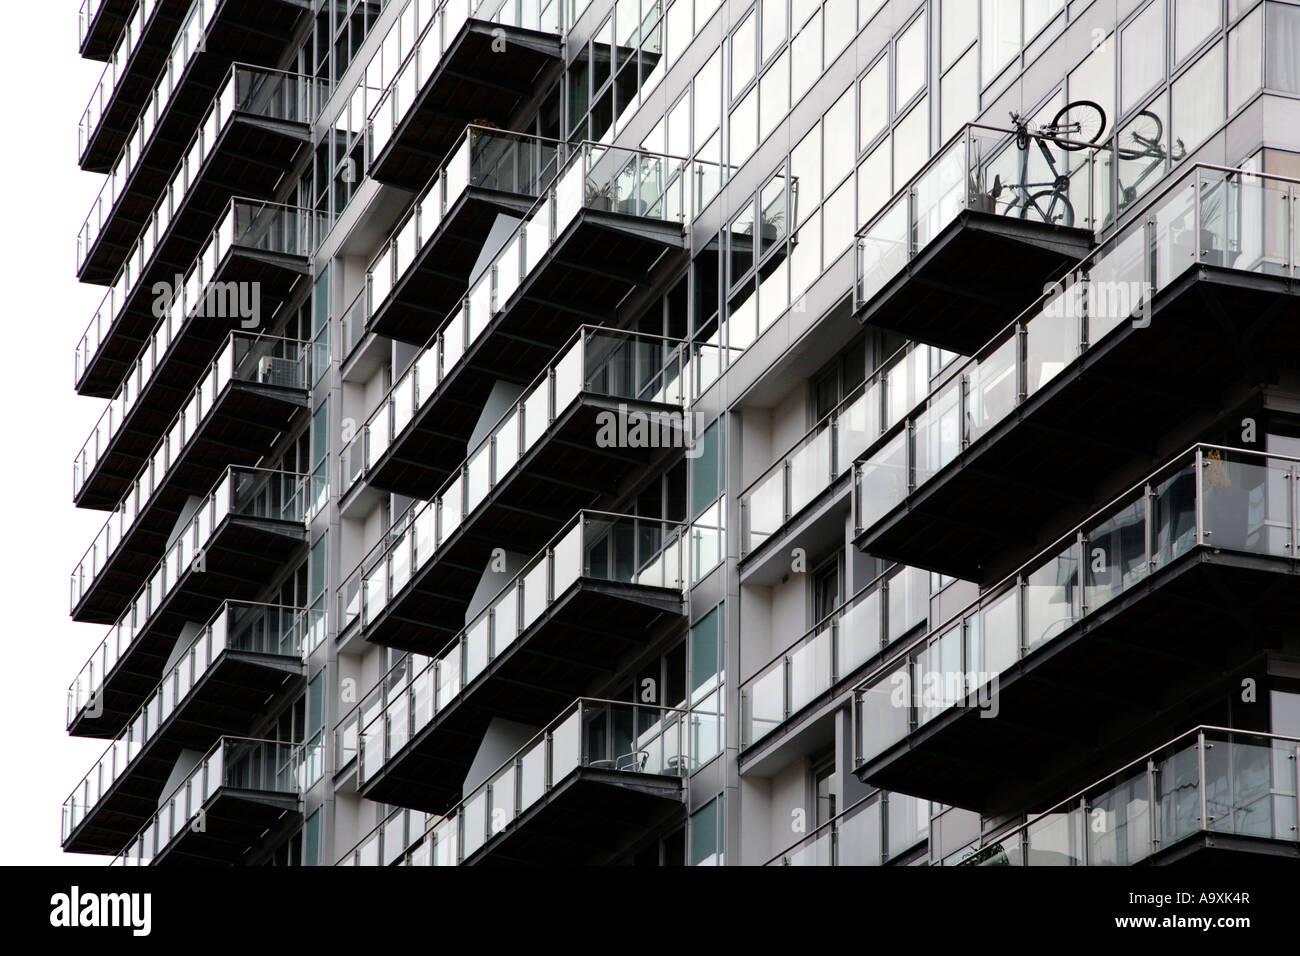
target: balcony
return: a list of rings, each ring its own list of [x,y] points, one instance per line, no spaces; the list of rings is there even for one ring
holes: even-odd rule
[[[119,311],[133,304],[137,309],[150,303],[135,302],[157,281],[169,281],[192,262],[199,249],[195,237],[204,236],[221,216],[232,198],[272,199],[284,175],[310,143],[310,124],[322,91],[319,82],[312,78],[240,65],[228,69],[214,96],[197,108],[204,110],[187,145],[156,190],[133,196],[116,176],[105,183],[78,234],[78,268],[87,280],[111,284],[110,294]]]
[[[542,726],[567,700],[616,675],[619,667],[661,633],[665,623],[685,615],[685,528],[672,523],[584,512],[507,584],[450,644],[432,656],[412,655],[403,659],[341,724],[340,740],[359,740],[358,782],[361,795],[376,802],[439,811],[458,798],[486,731],[494,717]]]
[[[447,0],[433,13],[399,71],[369,116],[369,175],[380,182],[416,191],[426,182],[429,165],[446,155],[467,124],[484,120],[507,127],[521,107],[537,93],[543,73],[552,68],[558,72],[563,62],[562,13],[566,5],[560,0],[537,4],[514,0]]]
[[[664,257],[684,251],[683,213],[691,205],[686,162],[639,152],[582,144],[518,229],[506,240],[458,308],[454,310],[392,391],[403,415],[412,416],[413,460],[432,474],[453,470],[497,383],[528,385],[583,325],[617,326],[617,306],[634,290],[648,288]],[[426,477],[420,497],[429,497],[434,480]],[[381,428],[374,439],[397,434]],[[373,453],[365,460],[374,464],[379,458]]]
[[[784,769],[795,756],[815,753],[833,744],[835,736],[834,713],[844,704],[839,698],[849,689],[848,681],[874,659],[929,618],[929,573],[897,566],[879,576],[750,677],[741,685],[741,772],[761,775],[768,769]]]
[[[610,861],[635,839],[681,824],[685,819],[683,778],[690,768],[688,715],[681,711],[610,701],[579,699],[444,816],[425,816],[423,832],[402,835],[408,846],[384,848],[384,858],[421,866],[598,864]],[[369,838],[338,862],[341,866],[369,862],[372,856]]]
[[[74,714],[70,720],[84,736],[113,736],[122,729],[113,716],[133,713],[157,684],[178,635],[187,623],[208,620],[225,601],[253,601],[283,572],[288,561],[305,547],[308,483],[304,476],[245,468],[230,468],[172,537],[156,569],[82,669],[69,691]]]
[[[859,319],[866,325],[968,356],[1043,293],[1044,286],[1088,254],[1094,246],[1094,230],[1101,229],[1102,184],[1108,183],[1109,152],[1077,143],[1063,148],[1051,139],[1032,137],[1025,152],[1017,149],[1014,131],[968,124],[859,233],[854,303]],[[1019,164],[1027,158],[1029,165],[1023,179]],[[1038,183],[1022,191],[1018,183]]]
[[[423,346],[441,321],[463,300],[474,268],[499,217],[521,219],[532,208],[538,196],[552,182],[567,147],[561,142],[469,125],[454,149],[370,266],[365,291],[367,332]]]
[[[142,104],[149,96],[177,33],[181,20],[190,5],[190,0],[131,0],[119,20],[120,27],[114,47],[111,40],[95,45],[107,54],[93,58],[108,61],[79,123],[78,156],[83,169],[100,173],[109,171]],[[86,26],[83,7],[83,31]],[[83,32],[83,44],[88,37]]]
[[[1297,830],[1297,793],[1300,782],[1300,739],[1203,726],[1174,739],[1021,826],[988,842],[962,862],[969,866],[1008,866],[1257,865],[1269,863],[1300,863],[1300,835]],[[1105,820],[1100,830],[1092,821]]]
[[[772,584],[789,570],[785,556],[793,545],[809,551],[821,550],[842,537],[844,516],[851,510],[852,464],[886,432],[898,423],[929,387],[928,348],[909,344],[893,355],[741,493],[741,554],[746,582]],[[818,509],[815,504],[834,501],[841,507]],[[768,544],[778,540],[784,542],[779,549]]]
[[[231,201],[187,271],[159,280],[167,285],[161,296],[144,294],[155,286],[136,282],[124,298],[111,290],[75,348],[76,387],[82,395],[112,398],[117,422],[125,421],[137,403],[161,407],[195,382],[189,375],[195,365],[212,356],[234,324],[246,327],[270,324],[278,310],[289,300],[298,281],[310,273],[310,260],[323,229],[323,217],[311,211],[262,202],[238,199]]]
[[[967,361],[875,444],[855,470],[857,545],[871,554],[981,582],[995,580],[1080,518],[1089,507],[1202,436],[1223,413],[1297,365],[1300,335],[1294,284],[1295,258],[1288,246],[1295,182],[1202,166],[1191,168],[1126,227],[1084,261],[1060,293],[1050,293]]]
[[[866,782],[989,814],[1022,811],[1027,804],[1091,775],[1098,755],[1167,739],[1189,715],[1231,695],[1236,675],[1267,652],[1296,653],[1294,623],[1300,610],[1300,578],[1297,573],[1300,461],[1263,453],[1201,446],[1183,453],[1099,511],[966,608],[878,667],[857,691],[857,774]]]
[[[100,431],[95,433],[73,466],[78,505],[119,502],[72,577],[72,613],[78,620],[109,622],[117,616],[104,609],[104,596],[86,603],[93,590],[125,597],[121,582],[107,580],[126,570],[126,566],[157,553],[185,503],[193,495],[206,493],[228,465],[249,465],[260,461],[308,401],[309,346],[305,343],[232,332],[180,412],[169,424],[156,426],[154,433],[164,435],[151,451],[135,459],[116,452],[95,458],[91,455]],[[136,469],[133,480],[125,477],[132,467]]]
[[[677,350],[664,356],[657,338],[654,363],[630,366],[624,360],[646,337],[590,329],[506,414],[444,487],[407,511],[349,577],[340,590],[346,607],[360,594],[360,605],[341,624],[360,626],[367,641],[428,653],[456,632],[445,624],[460,618],[492,556],[502,543],[526,554],[541,548],[564,522],[581,509],[611,498],[630,475],[644,473],[656,463],[683,452],[691,441],[682,409],[686,388]],[[628,423],[627,435],[615,435],[621,421]],[[643,423],[640,435],[631,433],[636,422]]]
[[[255,67],[268,67],[280,59],[308,5],[300,0],[193,0],[161,76],[126,139],[78,238],[77,275],[83,281],[106,285],[113,281],[129,242],[141,232],[160,196],[164,195],[178,165],[194,152],[193,136],[206,110],[227,79],[235,62]]]
[[[250,855],[302,822],[302,779],[310,759],[302,745],[273,741],[223,737],[200,761],[193,773],[163,801],[153,818],[126,845],[112,863],[118,866],[176,865],[203,866],[248,864]],[[193,825],[201,816],[202,826]]]
[[[901,794],[878,792],[861,800],[766,862],[764,866],[832,867],[885,865],[902,856],[929,837],[929,804]]]
[[[118,853],[159,806],[159,798],[184,750],[207,752],[223,734],[247,732],[262,716],[267,699],[286,690],[303,677],[309,612],[292,608],[231,603],[224,606],[183,652],[149,699],[134,715],[112,715],[126,717],[126,726],[64,804],[62,842],[66,852]]]
[[[122,32],[139,4],[139,0],[82,0],[78,16],[78,37],[80,56],[89,59],[103,61],[109,59]]]

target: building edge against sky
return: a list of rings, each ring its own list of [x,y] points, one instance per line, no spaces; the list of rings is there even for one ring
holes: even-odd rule
[[[73,464],[73,501],[106,517],[70,576],[70,614],[105,636],[68,688],[68,730],[106,748],[62,806],[63,847],[129,864],[1078,864],[1300,861],[1300,657],[1294,565],[1300,544],[1300,358],[1295,303],[1300,7],[1280,0],[445,0],[83,0],[79,49],[106,67],[79,125],[79,164],[105,183],[77,238],[77,277],[105,290],[73,357],[75,389],[105,411]]]

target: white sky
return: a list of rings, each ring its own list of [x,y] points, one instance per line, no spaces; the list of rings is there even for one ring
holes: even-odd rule
[[[94,863],[100,858],[62,854],[59,845],[60,805],[104,749],[106,742],[71,738],[65,732],[66,689],[108,628],[70,621],[68,575],[108,515],[72,507],[71,461],[105,406],[102,400],[79,398],[73,390],[73,351],[105,289],[77,283],[75,276],[76,235],[104,178],[81,172],[76,164],[77,123],[104,66],[77,57],[77,0],[42,0],[27,4],[7,4],[0,39],[0,111],[4,132],[0,163],[0,306],[10,337],[0,351],[0,402],[6,426],[0,446],[0,679],[0,864]]]

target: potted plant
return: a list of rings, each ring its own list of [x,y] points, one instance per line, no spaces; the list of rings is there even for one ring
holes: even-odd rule
[[[585,194],[584,205],[588,208],[601,211],[613,211],[613,186],[609,183],[598,185],[589,181],[585,184]]]

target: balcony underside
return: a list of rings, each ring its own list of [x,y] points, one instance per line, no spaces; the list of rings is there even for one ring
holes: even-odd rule
[[[1143,861],[1146,866],[1173,866],[1222,868],[1247,866],[1251,867],[1300,866],[1300,842],[1212,832],[1202,832],[1186,839]]]
[[[282,691],[286,683],[302,676],[302,669],[296,660],[228,650],[215,661],[181,701],[161,729],[153,736],[63,844],[66,852],[110,854],[119,852],[157,810],[165,787],[183,750],[206,753],[221,736],[247,732],[258,720],[268,699]],[[135,712],[109,715],[106,710],[104,717],[123,725]]]
[[[106,61],[111,57],[136,5],[136,0],[102,0],[81,44],[79,53],[83,58],[100,61]]]
[[[183,571],[180,579],[148,619],[105,677],[100,694],[104,716],[96,719],[80,717],[69,728],[74,735],[111,736],[122,730],[111,715],[134,714],[157,686],[166,663],[185,625],[208,621],[224,601],[256,601],[285,569],[291,558],[304,549],[307,535],[302,523],[230,516],[212,535],[203,552],[206,570],[200,573],[192,567]]]
[[[169,184],[199,125],[235,62],[256,67],[272,67],[279,62],[305,9],[288,0],[225,0],[210,27],[205,48],[194,54],[120,193],[109,220],[104,225],[78,274],[80,281],[107,285],[114,281],[125,257]],[[293,128],[298,124],[270,124]]]
[[[82,396],[112,398],[159,321],[154,312],[154,285],[162,281],[174,286],[177,274],[184,276],[195,263],[232,198],[256,200],[270,199],[282,174],[305,141],[298,139],[298,131],[282,135],[250,121],[236,120],[229,128],[198,182],[194,183],[143,274],[139,277],[76,387]],[[227,254],[255,260],[253,266],[235,266],[240,274],[222,275],[232,264],[224,261],[214,279],[221,281],[261,281],[263,326],[268,324],[275,306],[282,302],[299,276],[310,273],[310,264],[307,258],[238,248]],[[225,149],[237,139],[240,148]],[[129,241],[137,239],[139,223]],[[276,157],[281,157],[286,165],[277,165]]]
[[[163,66],[167,61],[181,22],[191,5],[191,0],[158,0],[124,72],[120,75],[93,134],[83,151],[80,164],[83,170],[101,173],[108,173],[131,132],[144,104],[152,93]],[[123,34],[119,33],[109,44],[104,58],[111,56],[114,45]],[[121,23],[124,30],[126,21],[122,18]]]
[[[616,675],[619,667],[651,641],[665,617],[683,614],[681,591],[582,579],[548,608],[460,694],[360,788],[360,795],[374,801],[442,813],[461,799],[462,788],[492,719],[500,718],[540,727],[577,697]]]
[[[859,310],[858,316],[864,325],[966,355],[972,354],[1043,294],[1045,284],[1057,279],[1066,269],[1086,256],[1094,246],[1093,234],[1089,229],[1068,228],[992,214],[964,211]]]
[[[1150,328],[1125,322],[1064,369],[889,513],[857,537],[858,548],[881,557],[987,584],[1023,563],[1087,516],[1097,506],[1192,443],[1228,409],[1236,406],[1241,390],[1277,381],[1282,370],[1300,365],[1300,297],[1286,279],[1205,267],[1191,271],[1155,298]]]
[[[389,139],[370,165],[370,176],[380,182],[413,191],[421,189],[470,123],[487,121],[509,129],[517,111],[542,88],[541,75],[550,67],[558,68],[563,62],[563,44],[560,35],[469,19],[451,43]]]
[[[438,651],[465,626],[465,610],[497,548],[528,555],[539,552],[566,521],[582,510],[612,499],[630,475],[646,473],[676,450],[660,448],[596,447],[598,413],[618,409],[617,401],[584,398],[570,407],[512,471],[488,493],[467,520],[463,522],[365,629],[368,642],[430,654]]]
[[[167,473],[143,514],[137,517],[132,530],[169,534],[185,498],[209,491],[224,469],[230,466],[253,466],[262,460],[299,411],[309,405],[306,390],[237,380],[229,382]],[[154,448],[146,446],[147,433],[142,428],[109,457],[102,459],[76,499],[78,507],[108,509],[120,502]],[[156,561],[159,555],[147,553],[143,543],[119,549]],[[158,417],[153,443],[175,419]],[[117,618],[100,615],[86,617],[74,614],[75,619],[107,623]]]
[[[856,770],[860,778],[876,786],[990,814],[1046,810],[1060,798],[1113,770],[1122,754],[1137,757],[1195,723],[1198,710],[1228,698],[1240,671],[1267,650],[1299,648],[1294,625],[1300,612],[1300,569],[1290,560],[1195,550],[1043,644],[999,676],[995,717],[984,718],[976,706],[949,709]]]
[[[534,198],[494,190],[469,187],[447,213],[434,235],[422,246],[388,297],[371,318],[368,331],[415,345],[425,345],[439,325],[458,304],[466,292],[473,268],[483,253],[486,241],[499,216],[520,218],[533,206]]]
[[[204,826],[201,832],[188,825],[154,856],[152,865],[205,866],[233,866],[250,864],[249,854],[271,844],[278,836],[285,835],[302,820],[301,802],[295,794],[246,790],[222,786],[202,806]]]
[[[506,829],[464,860],[464,865],[595,865],[608,863],[645,837],[685,822],[682,778],[631,773],[582,767],[576,770],[512,822]]]
[[[651,222],[614,214],[582,212],[543,261],[465,352],[367,476],[370,484],[427,499],[450,472],[464,461],[468,441],[498,380],[524,387],[532,383],[583,324],[614,327],[618,303],[633,289],[648,288],[657,262],[667,253],[684,248],[680,225]]]

